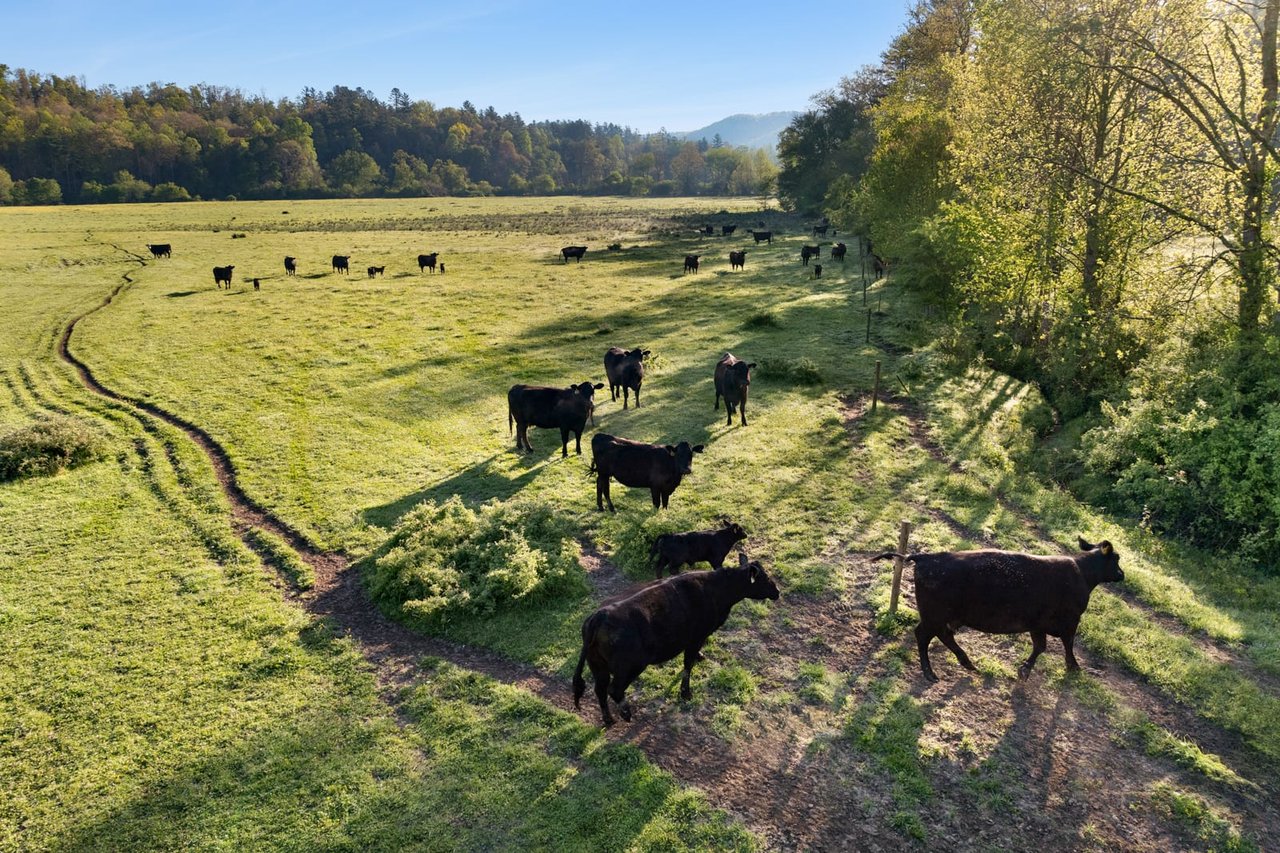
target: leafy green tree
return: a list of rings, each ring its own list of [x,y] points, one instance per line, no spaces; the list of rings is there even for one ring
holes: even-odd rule
[[[329,184],[345,195],[369,195],[383,183],[383,174],[376,161],[364,151],[349,150],[338,155],[326,170]]]
[[[9,204],[11,200],[13,185],[13,181],[7,169],[0,167],[0,204]]]

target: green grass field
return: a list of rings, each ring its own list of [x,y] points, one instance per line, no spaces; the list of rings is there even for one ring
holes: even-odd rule
[[[0,209],[0,435],[55,412],[85,418],[108,448],[101,460],[56,476],[0,484],[0,775],[0,846],[13,849],[227,848],[652,849],[863,844],[1018,847],[1048,839],[1060,846],[1195,849],[1216,843],[1275,845],[1280,719],[1276,581],[1222,568],[1222,556],[1190,553],[1083,505],[1035,476],[1035,389],[985,370],[952,365],[932,347],[928,319],[887,280],[870,285],[871,337],[857,256],[815,278],[799,261],[803,222],[748,200],[498,199],[239,203]],[[112,304],[78,323],[70,347],[105,386],[196,423],[227,451],[246,495],[321,548],[342,552],[367,569],[401,519],[422,502],[534,500],[551,506],[573,535],[640,581],[651,535],[737,519],[784,592],[779,605],[741,605],[695,672],[693,703],[677,701],[678,667],[651,668],[634,691],[639,721],[601,736],[594,707],[577,719],[527,692],[431,660],[404,692],[388,691],[360,649],[281,594],[308,587],[307,570],[276,541],[280,580],[233,533],[229,506],[202,451],[175,428],[89,391],[55,352],[63,328],[123,284]],[[969,676],[935,643],[936,688],[918,679],[908,608],[888,620],[888,568],[863,556],[893,546],[900,518],[915,522],[914,548],[993,546],[1055,551],[1078,533],[1115,542],[1129,582],[1097,593],[1081,631],[1091,673],[1065,678],[1055,640],[1026,685],[1012,677],[1027,640],[960,635],[984,674]],[[509,385],[604,381],[602,353],[613,345],[654,351],[640,410],[597,396],[597,429],[637,440],[707,444],[665,513],[653,513],[647,492],[614,486],[617,516],[596,513],[588,452],[561,459],[557,434],[533,430],[534,454],[517,455],[505,421]],[[558,595],[480,615],[463,613],[429,629],[568,681],[582,619],[597,603],[586,582]],[[713,410],[712,368],[724,351],[758,362],[745,429]],[[865,412],[877,358],[893,401]],[[761,219],[786,237],[757,247],[743,231]],[[696,237],[695,225],[737,222],[740,237]],[[418,274],[416,255],[439,251],[446,274]],[[211,267],[235,264],[233,288],[215,290]],[[560,246],[589,245],[582,264],[560,262]],[[351,254],[351,277],[329,272],[332,254]],[[729,272],[728,250],[748,248],[746,270]],[[151,260],[145,243],[172,243],[172,259]],[[682,274],[684,254],[702,253],[701,273]],[[298,257],[299,275],[284,276],[283,256]],[[1179,815],[1197,803],[1195,827]]]

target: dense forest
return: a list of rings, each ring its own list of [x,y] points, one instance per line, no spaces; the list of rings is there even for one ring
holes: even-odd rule
[[[781,135],[778,189],[785,206],[816,213],[867,237],[897,279],[946,322],[945,350],[962,363],[977,357],[1038,383],[1048,402],[1038,463],[1060,482],[1152,529],[1171,532],[1244,561],[1280,570],[1280,339],[1274,230],[1279,191],[1277,131],[1277,28],[1280,0],[1169,0],[1158,5],[1107,0],[921,0],[878,65],[867,67],[822,95]]]
[[[242,198],[473,195],[497,194],[750,195],[771,192],[776,170],[767,151],[724,146],[719,139],[690,141],[666,133],[640,134],[628,128],[578,121],[526,122],[517,114],[499,115],[492,107],[479,111],[471,104],[440,108],[394,89],[386,103],[362,88],[335,87],[326,93],[308,89],[296,100],[273,101],[218,86],[149,85],[121,91],[111,86],[88,90],[78,79],[41,75],[0,65],[0,204]]]

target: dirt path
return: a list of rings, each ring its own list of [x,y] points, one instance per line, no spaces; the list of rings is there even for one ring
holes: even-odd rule
[[[635,723],[610,729],[609,739],[636,744],[658,766],[703,791],[712,804],[740,818],[772,848],[895,850],[915,846],[907,830],[893,828],[902,813],[917,813],[928,829],[929,849],[1079,849],[1090,832],[1112,846],[1134,849],[1177,849],[1187,843],[1135,807],[1135,795],[1099,796],[1116,779],[1135,792],[1179,772],[1137,750],[1117,749],[1105,714],[1081,705],[1069,691],[1045,689],[1042,676],[1023,683],[965,673],[946,661],[934,661],[943,679],[937,685],[901,675],[907,638],[887,638],[872,630],[872,612],[861,593],[878,571],[861,554],[839,554],[850,592],[847,597],[787,595],[750,626],[718,634],[723,647],[755,673],[762,699],[750,703],[735,734],[716,735],[717,703],[697,694],[691,704],[651,697],[639,705]],[[560,709],[573,708],[566,680],[490,652],[421,635],[384,616],[368,598],[347,556],[314,548],[308,540],[243,493],[226,450],[200,427],[155,405],[120,394],[102,384],[70,348],[77,322],[109,305],[132,281],[127,275],[104,301],[69,322],[58,343],[58,354],[76,369],[87,388],[181,430],[204,451],[232,508],[234,530],[247,544],[250,527],[265,529],[285,539],[315,571],[315,587],[307,593],[285,590],[298,604],[354,640],[375,671],[389,705],[398,712],[401,688],[414,684],[422,656],[433,656],[527,690]],[[855,747],[863,733],[849,730],[850,716],[874,701],[867,687],[876,683],[907,686],[898,700],[920,709],[919,749],[937,750],[919,775],[933,780],[930,796],[903,802],[902,769],[877,756],[877,745]],[[1103,678],[1114,692],[1144,698],[1138,703],[1163,725],[1189,724],[1198,741],[1236,757],[1229,735],[1183,716],[1126,673],[1110,670]],[[611,599],[634,586],[588,541],[581,557],[596,600]],[[1218,792],[1264,846],[1280,841],[1280,822],[1272,807]],[[799,670],[820,664],[834,675],[831,700],[801,699]],[[1009,658],[1009,641],[968,634],[965,641],[972,653]],[[950,464],[921,421],[912,427],[913,440],[944,464]],[[584,703],[582,718],[595,725],[597,709]],[[1087,653],[1080,656],[1087,667],[1099,668]]]

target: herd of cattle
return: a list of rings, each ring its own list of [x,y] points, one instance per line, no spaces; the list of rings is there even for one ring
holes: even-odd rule
[[[725,623],[734,605],[745,599],[779,600],[780,590],[761,565],[740,551],[737,568],[723,567],[729,552],[748,536],[741,526],[725,518],[718,529],[661,534],[650,546],[650,562],[657,579],[605,603],[582,623],[582,649],[572,681],[575,708],[586,691],[584,669],[590,667],[604,725],[614,724],[609,699],[628,722],[633,712],[624,693],[645,668],[684,655],[680,698],[691,699],[690,675],[708,638]],[[954,637],[961,626],[993,634],[1030,633],[1033,650],[1018,672],[1025,679],[1052,635],[1062,640],[1067,669],[1079,669],[1073,650],[1074,635],[1096,585],[1124,580],[1117,553],[1109,542],[1090,543],[1080,537],[1078,556],[1042,556],[996,550],[903,554],[888,551],[871,559],[900,558],[913,564],[919,624],[915,630],[921,669],[926,680],[937,681],[927,649],[937,637],[966,669],[976,669]],[[590,474],[596,475],[596,509],[615,511],[609,483],[649,489],[653,508],[665,508],[704,444],[656,445],[598,432],[592,439]],[[517,450],[532,451],[528,428],[559,429],[563,458],[572,433],[579,456],[586,423],[594,424],[595,394],[605,383],[585,381],[565,388],[515,385],[508,390],[508,428],[515,431]],[[744,426],[753,364],[726,352],[714,365],[715,411],[724,399],[729,427],[736,412]],[[621,393],[626,410],[633,394],[638,409],[649,350],[610,348],[603,358],[612,401]],[[877,279],[885,272],[886,264],[867,241],[860,244]],[[418,255],[419,271],[446,272],[434,253]],[[214,267],[215,285],[230,287],[234,266]],[[581,262],[586,246],[565,246],[561,258]],[[170,244],[148,244],[153,258],[171,258]],[[348,274],[350,257],[334,255],[331,270]],[[744,269],[746,250],[730,251],[731,269]],[[801,262],[820,257],[820,246],[802,246]],[[713,571],[680,574],[681,567],[707,562]],[[841,242],[831,248],[831,259],[843,262],[848,248]],[[700,255],[685,257],[685,272],[698,272]],[[773,232],[752,230],[754,241],[772,243]],[[297,274],[297,258],[284,257],[286,276]],[[814,236],[826,236],[826,220],[813,228]],[[368,277],[384,274],[385,266],[369,266]],[[722,236],[731,236],[737,226],[721,226]],[[706,225],[698,233],[712,235],[715,227]]]

